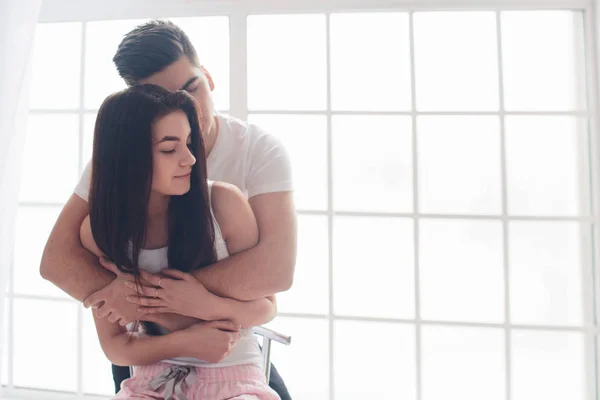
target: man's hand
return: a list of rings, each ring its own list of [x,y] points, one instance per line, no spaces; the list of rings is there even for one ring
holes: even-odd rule
[[[96,315],[100,318],[107,318],[109,322],[113,323],[118,322],[121,326],[125,326],[130,323],[137,320],[143,319],[142,314],[138,312],[138,306],[125,300],[131,292],[124,283],[127,282],[134,282],[133,277],[118,270],[116,266],[104,258],[100,258],[100,264],[109,271],[113,272],[116,276],[112,283],[94,293],[84,300],[84,306],[87,308],[91,307],[96,310]]]
[[[186,336],[186,340],[194,344],[189,347],[191,356],[211,363],[217,363],[229,355],[237,343],[240,338],[240,326],[227,321],[211,321],[209,322],[200,322],[180,332]]]
[[[133,304],[138,305],[142,314],[172,313],[205,320],[212,320],[216,319],[212,313],[215,308],[218,297],[211,293],[192,275],[175,269],[163,269],[160,274],[151,274],[145,271],[140,271],[141,278],[151,285],[138,287],[134,281],[123,283],[133,291],[126,299]]]

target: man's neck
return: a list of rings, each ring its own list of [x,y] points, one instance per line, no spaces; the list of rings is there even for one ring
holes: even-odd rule
[[[206,141],[205,146],[206,157],[208,157],[210,153],[214,147],[215,144],[218,136],[220,132],[220,128],[219,121],[216,115],[214,116],[213,117],[213,123],[211,129],[211,131]]]

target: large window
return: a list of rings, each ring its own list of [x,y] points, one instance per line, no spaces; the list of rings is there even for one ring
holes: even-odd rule
[[[589,9],[525,10],[492,9],[449,11],[402,9],[262,13],[248,9],[219,15],[172,19],[187,31],[216,84],[216,108],[262,126],[282,139],[292,156],[299,221],[299,249],[294,288],[279,296],[280,316],[269,326],[294,336],[291,348],[274,347],[274,361],[296,399],[332,399],[591,400],[597,398],[598,329],[595,296],[594,254],[598,254],[598,182],[595,69]],[[50,229],[90,155],[94,115],[105,96],[125,86],[110,62],[121,36],[144,19],[39,23],[36,39],[32,96],[14,256],[7,306],[7,347],[2,349],[3,383],[11,394],[23,388],[83,394],[110,395],[113,388],[109,365],[100,349],[90,312],[38,276],[39,259]]]

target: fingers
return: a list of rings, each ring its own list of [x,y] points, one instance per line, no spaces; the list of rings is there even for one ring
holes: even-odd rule
[[[162,275],[175,279],[184,280],[188,280],[193,277],[189,274],[175,269],[164,269],[160,271]]]
[[[242,326],[232,323],[234,322],[228,321],[212,321],[208,323],[211,327],[213,327],[224,331],[231,332],[236,332],[240,330]]]
[[[100,303],[104,301],[103,291],[102,289],[98,291],[87,297],[84,301],[84,305],[87,309],[91,306],[98,306],[99,304]]]
[[[148,307],[165,307],[166,305],[165,301],[163,299],[150,297],[133,296],[129,296],[125,299],[132,303]]]
[[[108,316],[111,312],[111,310],[107,307],[104,304],[96,309],[96,314],[98,318],[104,318]]]
[[[161,282],[165,280],[161,276],[148,273],[147,271],[141,270],[140,271],[140,276],[151,285],[154,286],[159,286],[159,283],[163,283]]]
[[[124,286],[126,286],[135,292],[144,296],[156,296],[156,292],[157,292],[156,288],[151,286],[143,286],[138,285],[134,282],[130,281],[126,281]]]
[[[99,262],[101,266],[117,275],[117,276],[122,275],[122,273],[116,266],[116,265],[104,257],[99,257]]]
[[[119,325],[125,327],[130,323],[133,322],[126,319],[122,318],[119,321]]]
[[[143,314],[153,314],[166,313],[170,313],[173,311],[167,307],[139,307],[138,311]]]
[[[114,313],[110,313],[108,316],[107,320],[112,323],[114,323],[118,321],[119,319],[119,317]]]

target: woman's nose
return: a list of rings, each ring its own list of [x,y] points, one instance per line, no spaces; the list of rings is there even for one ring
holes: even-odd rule
[[[182,165],[186,166],[190,166],[195,164],[196,163],[196,159],[192,153],[188,148],[184,157],[181,162]]]

